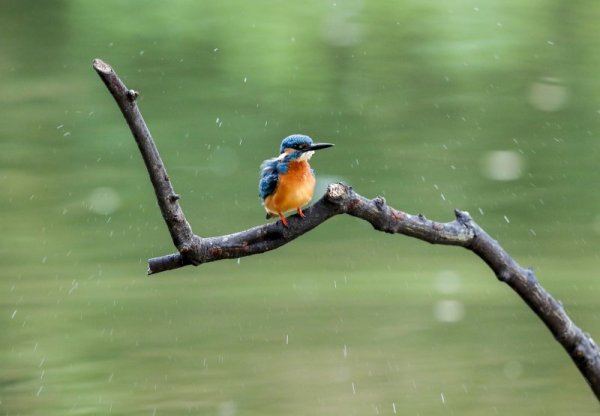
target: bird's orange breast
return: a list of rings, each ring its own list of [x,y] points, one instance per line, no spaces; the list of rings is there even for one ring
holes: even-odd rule
[[[307,161],[291,161],[288,166],[288,171],[284,174],[279,175],[279,179],[274,193],[265,198],[264,205],[267,211],[274,214],[287,212],[302,207],[310,201],[313,195],[315,184],[315,178]]]

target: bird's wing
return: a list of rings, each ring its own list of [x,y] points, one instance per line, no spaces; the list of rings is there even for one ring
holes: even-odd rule
[[[265,160],[261,165],[261,169],[259,185],[259,193],[260,197],[264,200],[268,196],[272,194],[275,190],[278,182],[278,174],[282,169],[281,162],[276,158]]]

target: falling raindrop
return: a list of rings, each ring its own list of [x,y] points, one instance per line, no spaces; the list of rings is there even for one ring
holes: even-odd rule
[[[121,199],[118,193],[114,189],[107,187],[100,187],[93,190],[88,197],[88,206],[90,211],[100,215],[108,215],[116,211],[121,206]]]
[[[521,376],[522,372],[522,366],[520,362],[515,360],[511,360],[513,361],[509,361],[504,365],[503,372],[506,378],[510,380],[514,380],[519,378]]]
[[[454,294],[460,291],[462,284],[460,276],[455,272],[451,270],[442,270],[435,278],[433,284],[435,289],[439,292],[443,294]]]
[[[435,303],[433,312],[435,319],[441,322],[450,323],[457,322],[463,319],[465,314],[465,308],[463,303],[455,300],[443,300]]]
[[[482,169],[485,176],[491,179],[501,181],[509,181],[518,179],[522,176],[524,168],[524,161],[522,155],[514,151],[491,151],[485,155],[482,161]]]
[[[549,112],[559,111],[565,107],[568,101],[569,92],[567,88],[559,78],[544,77],[531,84],[529,95],[529,101],[532,106],[540,111]]]

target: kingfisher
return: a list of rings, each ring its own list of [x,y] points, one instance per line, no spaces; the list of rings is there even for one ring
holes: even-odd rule
[[[305,216],[301,208],[312,199],[315,186],[315,180],[314,173],[310,166],[309,161],[316,150],[323,149],[334,146],[330,143],[314,143],[308,135],[295,134],[284,138],[281,143],[279,156],[264,161],[261,165],[261,171],[259,185],[259,194],[263,201],[263,205],[267,213],[267,219],[279,216],[284,226],[288,227],[288,222],[283,214],[289,211],[296,210],[299,216],[303,218]]]

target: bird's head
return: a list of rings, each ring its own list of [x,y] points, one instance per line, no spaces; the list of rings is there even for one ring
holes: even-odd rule
[[[334,146],[332,143],[314,143],[310,137],[306,135],[294,134],[283,139],[280,148],[280,154],[287,154],[285,155],[293,154],[295,159],[310,159],[314,151]]]

